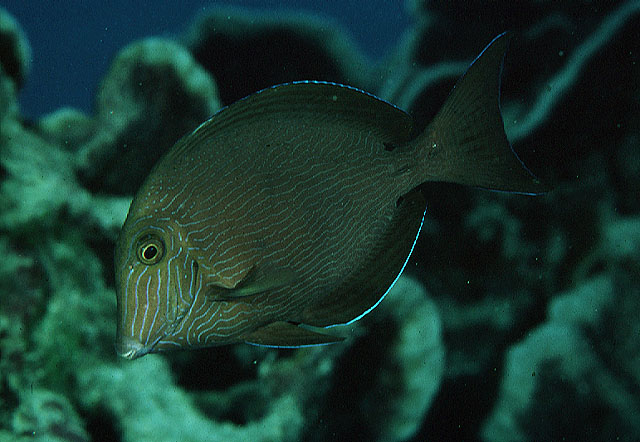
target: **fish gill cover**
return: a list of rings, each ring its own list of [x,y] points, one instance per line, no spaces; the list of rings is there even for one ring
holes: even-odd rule
[[[414,0],[406,3],[413,24],[386,60],[374,65],[333,24],[308,15],[225,9],[200,17],[180,38],[152,37],[132,42],[115,56],[97,87],[94,112],[65,107],[35,119],[24,118],[17,96],[39,60],[30,60],[29,44],[19,24],[5,9],[0,11],[0,305],[0,440],[14,441],[159,441],[488,440],[636,440],[640,438],[640,323],[640,173],[639,2],[491,2],[473,2],[454,8],[450,2]],[[307,78],[352,84],[409,110],[419,124],[426,125],[444,101],[453,83],[487,42],[507,28],[514,35],[506,58],[502,86],[502,108],[507,134],[521,158],[541,179],[555,183],[555,189],[544,197],[530,198],[437,183],[421,187],[429,207],[423,230],[405,275],[373,313],[340,331],[344,343],[317,348],[281,350],[240,345],[148,356],[132,362],[115,357],[115,309],[113,247],[134,192],[164,150],[223,105],[268,85]]]

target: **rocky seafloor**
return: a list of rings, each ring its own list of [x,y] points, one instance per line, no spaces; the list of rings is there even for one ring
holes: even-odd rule
[[[0,441],[396,441],[463,440],[467,441],[640,440],[640,2],[468,2],[408,1],[415,23],[394,53],[382,64],[372,65],[340,30],[318,18],[225,9],[200,18],[181,39],[149,38],[133,42],[116,56],[97,89],[93,113],[66,108],[32,121],[21,116],[17,95],[28,74],[29,44],[13,17],[0,10]],[[526,197],[443,184],[422,185],[430,209],[423,231],[404,276],[376,309],[356,324],[336,331],[348,339],[338,345],[294,350],[278,350],[242,345],[147,356],[135,361],[118,360],[114,350],[116,301],[114,290],[113,247],[133,194],[156,160],[177,140],[224,105],[271,84],[304,79],[336,81],[366,89],[408,110],[425,127],[472,58],[496,35],[507,28],[513,35],[503,71],[502,102],[506,131],[520,156],[553,190],[544,196]]]

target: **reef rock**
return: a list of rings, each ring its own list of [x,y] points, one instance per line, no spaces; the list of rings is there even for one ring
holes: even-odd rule
[[[96,98],[96,135],[80,148],[78,166],[82,182],[89,188],[106,192],[132,195],[147,175],[155,162],[181,137],[195,128],[214,113],[220,106],[214,81],[193,58],[186,49],[172,41],[155,38],[133,43],[118,54],[101,84]]]

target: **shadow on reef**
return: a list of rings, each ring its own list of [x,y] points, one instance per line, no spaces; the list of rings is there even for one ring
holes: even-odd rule
[[[248,11],[222,9],[203,16],[190,31],[186,44],[196,60],[210,73],[219,85],[224,85],[220,90],[220,97],[223,104],[227,105],[254,92],[273,85],[299,80],[320,80],[351,84],[355,86],[366,87],[368,79],[366,73],[370,69],[363,56],[353,48],[347,36],[322,20],[297,14],[267,13],[259,17]]]
[[[227,346],[209,348],[196,351],[181,351],[168,353],[166,357],[175,376],[176,385],[193,394],[195,403],[206,416],[212,419],[232,422],[238,425],[245,425],[249,422],[262,419],[268,410],[267,405],[269,398],[258,393],[260,389],[254,384],[257,374],[256,360],[247,358],[251,352],[244,352],[236,346]],[[242,389],[234,394],[222,394],[216,395],[215,392],[221,392],[234,389],[234,385],[243,385]],[[251,407],[243,406],[243,403],[252,403]],[[198,394],[198,392],[209,392],[205,394]]]

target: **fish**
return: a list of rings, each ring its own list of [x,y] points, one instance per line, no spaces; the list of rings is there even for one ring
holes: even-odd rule
[[[506,33],[496,37],[470,65],[426,129],[417,133],[411,116],[394,105],[360,89],[331,82],[299,81],[266,88],[223,108],[188,135],[184,136],[158,161],[135,196],[115,246],[117,314],[116,352],[129,360],[154,352],[242,343],[273,347],[300,347],[337,343],[344,339],[327,332],[330,327],[359,320],[379,304],[404,270],[420,233],[427,207],[418,186],[426,182],[448,182],[488,189],[534,195],[548,190],[515,155],[505,133],[499,102],[501,72],[509,38]]]

